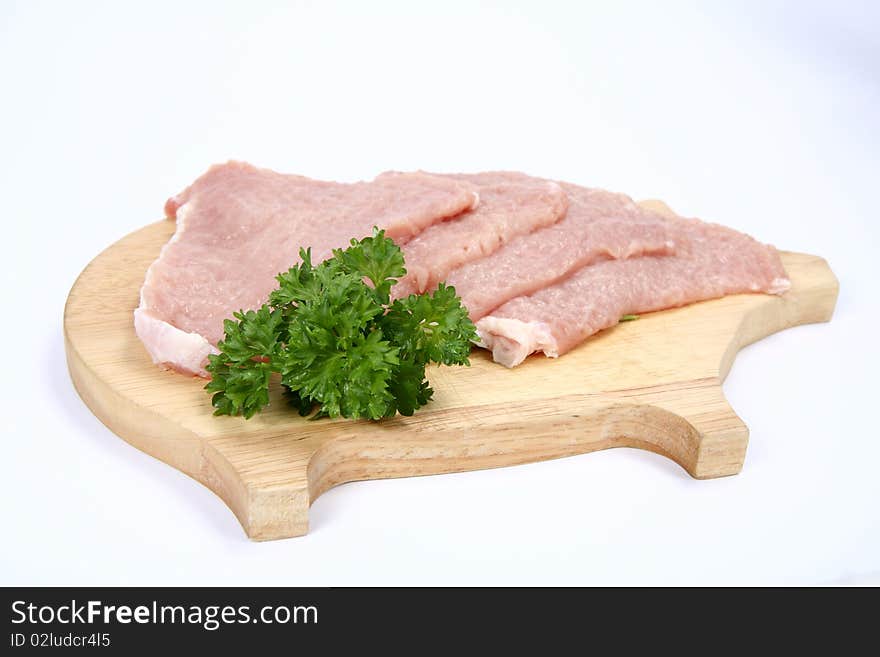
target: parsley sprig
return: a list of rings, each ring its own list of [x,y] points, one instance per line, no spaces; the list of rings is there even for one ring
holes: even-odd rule
[[[277,277],[279,286],[259,310],[234,313],[234,318],[224,321],[225,338],[217,344],[220,354],[209,356],[208,370],[213,378],[207,385],[217,415],[242,415],[249,419],[269,403],[269,386],[273,373],[279,373],[287,400],[304,415],[339,417],[379,419],[397,414],[410,415],[433,397],[425,374],[426,364],[469,365],[470,342],[476,338],[475,328],[454,289],[441,283],[433,294],[413,295],[390,302],[390,289],[406,272],[400,248],[376,228],[371,237],[351,241],[350,248],[333,250],[333,257],[313,267],[310,250],[300,250],[301,262]]]

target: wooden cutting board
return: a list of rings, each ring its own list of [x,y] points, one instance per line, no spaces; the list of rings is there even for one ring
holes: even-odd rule
[[[471,367],[429,369],[435,400],[411,418],[398,417],[378,422],[342,420],[306,421],[286,408],[276,385],[269,409],[252,419],[215,417],[202,380],[162,370],[153,364],[134,332],[132,316],[146,270],[174,231],[174,222],[160,221],[127,236],[96,257],[75,281],[64,311],[66,357],[73,382],[84,402],[111,430],[136,447],[177,468],[210,488],[231,508],[251,539],[269,540],[306,534],[310,503],[329,488],[348,481],[442,473],[505,466],[623,446],[652,450],[674,460],[696,479],[733,475],[742,469],[749,431],[728,404],[720,387],[739,348],[786,327],[831,319],[838,291],[837,279],[821,257],[785,252],[782,259],[794,285],[784,296],[738,295],[647,315],[600,333],[558,360],[534,356],[512,371],[493,363],[484,350],[474,349]],[[643,204],[668,213],[664,204],[650,200]]]

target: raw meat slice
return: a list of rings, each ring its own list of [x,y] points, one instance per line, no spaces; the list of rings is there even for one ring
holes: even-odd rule
[[[206,376],[203,361],[223,335],[223,320],[237,310],[258,308],[276,286],[275,275],[298,261],[299,248],[311,246],[313,263],[331,257],[333,248],[346,247],[351,238],[369,235],[374,225],[386,229],[389,236],[403,242],[428,226],[472,208],[478,200],[474,187],[468,183],[419,173],[405,173],[383,176],[372,182],[348,184],[318,181],[258,168],[245,163],[233,162],[212,167],[186,190],[166,202],[166,215],[178,219],[176,232],[147,272],[135,318],[135,329],[154,361],[181,371]]]
[[[509,367],[517,366],[531,353],[541,351],[547,356],[556,357],[568,351],[596,332],[617,324],[622,316],[631,313],[644,313],[735,293],[754,292],[781,294],[791,286],[776,250],[732,229],[695,220],[677,219],[671,221],[676,248],[676,255],[639,257],[625,260],[606,260],[584,267],[562,283],[548,287],[529,296],[522,296],[507,302],[476,323],[482,345],[492,351],[494,360]]]
[[[647,253],[668,254],[675,248],[669,232],[667,219],[638,205],[625,195],[560,183],[569,198],[569,206],[565,217],[553,225],[516,238],[487,257],[466,264],[450,272],[446,279],[448,284],[454,286],[474,322],[509,300],[555,283],[579,268],[603,258],[626,258]]]
[[[456,174],[447,176],[476,185],[481,202],[477,207],[450,220],[431,226],[402,246],[407,272],[392,289],[393,298],[398,298],[431,290],[453,269],[466,263],[491,254],[515,237],[555,223],[563,217],[568,206],[567,196],[559,184],[516,173],[499,172],[479,174]]]

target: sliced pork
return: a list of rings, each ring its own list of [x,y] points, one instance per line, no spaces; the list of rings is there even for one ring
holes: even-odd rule
[[[516,238],[487,257],[470,262],[451,271],[446,278],[447,283],[454,286],[474,321],[511,299],[534,292],[559,281],[577,269],[603,258],[625,258],[645,254],[664,254],[672,252],[674,246],[667,219],[638,205],[626,195],[560,183],[569,198],[568,211],[563,219],[550,226]]]
[[[676,219],[670,222],[676,249],[675,255],[639,257],[625,260],[606,260],[584,267],[563,282],[509,301],[478,322],[477,326],[482,345],[492,351],[494,360],[509,367],[517,366],[531,353],[541,351],[547,356],[556,357],[568,351],[596,332],[617,324],[623,315],[664,309],[734,293],[759,292],[778,294],[788,290],[790,283],[776,250],[732,229],[695,220]]]
[[[395,299],[412,294],[419,294],[436,287],[439,282],[445,280],[451,270],[493,253],[516,237],[556,223],[565,215],[568,204],[567,196],[559,184],[516,173],[500,172],[479,174],[455,174],[448,177],[474,184],[477,188],[480,200],[479,205],[455,218],[429,227],[402,247],[408,273],[391,289]]]
[[[223,335],[223,319],[230,318],[235,310],[258,308],[276,286],[275,276],[299,260],[299,248],[311,246],[313,263],[331,257],[333,248],[346,247],[351,239],[367,236],[376,225],[401,244],[433,224],[472,208],[478,199],[474,186],[467,182],[420,173],[401,173],[379,177],[375,181],[350,184],[318,181],[299,176],[282,174],[235,161],[212,167],[183,192],[166,202],[166,215],[177,220],[176,232],[147,272],[135,318],[135,329],[154,361],[188,373],[206,376],[203,361]]]

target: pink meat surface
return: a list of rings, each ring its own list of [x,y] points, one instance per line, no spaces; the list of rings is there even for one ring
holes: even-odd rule
[[[517,366],[531,353],[541,351],[548,356],[555,357],[565,353],[594,333],[617,324],[623,315],[664,309],[735,293],[756,292],[780,294],[791,286],[776,250],[732,229],[695,220],[677,219],[670,222],[676,246],[676,255],[639,257],[625,260],[606,260],[584,267],[563,282],[507,302],[477,323],[481,344],[492,351],[494,360],[509,367]]]
[[[299,247],[311,247],[313,263],[331,257],[333,248],[348,246],[350,238],[369,235],[374,225],[386,229],[388,236],[403,243],[427,227],[474,207],[478,198],[474,187],[465,182],[418,173],[398,173],[379,177],[376,181],[350,184],[319,181],[257,168],[246,163],[231,162],[212,167],[185,190],[166,203],[166,215],[177,220],[176,232],[147,272],[135,318],[135,329],[154,361],[184,372],[206,376],[203,363],[223,334],[223,321],[237,310],[258,308],[276,286],[275,276],[299,261]]]
[[[567,196],[559,184],[512,172],[478,174],[456,174],[444,176],[474,184],[477,188],[480,201],[477,207],[453,219],[429,227],[402,247],[408,273],[391,289],[395,299],[433,289],[446,278],[450,271],[464,264],[491,254],[516,237],[555,223],[565,215],[568,204]]]
[[[517,237],[487,257],[466,264],[451,271],[447,277],[447,283],[454,286],[474,322],[510,299],[533,292],[559,281],[574,271],[597,260],[609,258],[627,258],[644,254],[664,254],[672,252],[674,244],[669,232],[669,222],[663,217],[638,205],[627,196],[597,189],[590,189],[560,182],[569,199],[569,206],[565,217],[551,226]]]

